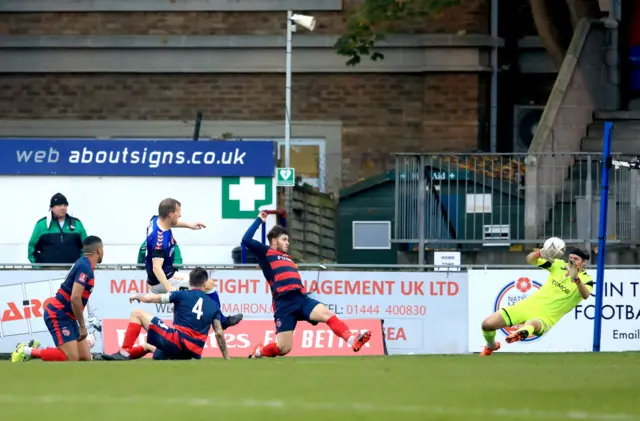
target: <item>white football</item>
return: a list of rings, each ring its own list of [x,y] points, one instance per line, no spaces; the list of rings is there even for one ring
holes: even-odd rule
[[[555,249],[555,254],[554,258],[559,258],[563,256],[565,252],[566,246],[565,242],[561,239],[557,237],[551,237],[545,241],[543,248],[547,250]]]

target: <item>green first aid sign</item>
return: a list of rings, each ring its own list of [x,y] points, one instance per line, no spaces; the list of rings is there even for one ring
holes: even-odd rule
[[[277,182],[277,187],[290,187],[295,186],[295,168],[276,168]]]
[[[273,204],[273,178],[269,177],[224,177],[222,180],[222,219],[252,219],[256,218],[260,207]]]

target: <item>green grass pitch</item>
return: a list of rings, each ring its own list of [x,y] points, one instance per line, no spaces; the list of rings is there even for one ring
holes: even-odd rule
[[[16,364],[0,361],[0,420],[5,421],[23,420],[68,421],[76,419],[95,421],[111,420],[242,421],[294,420],[299,421],[364,419],[368,421],[433,420],[479,421],[490,420],[533,420],[556,421],[577,420],[640,421],[640,353],[515,354],[497,353],[490,357],[482,358],[476,355],[450,356],[434,356],[322,358],[287,358],[225,361],[217,359],[183,362],[155,362],[148,360],[126,362],[46,363],[38,361]]]

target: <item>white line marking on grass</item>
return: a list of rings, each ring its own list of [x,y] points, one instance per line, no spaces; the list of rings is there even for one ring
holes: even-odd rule
[[[468,408],[415,405],[379,405],[372,403],[354,402],[344,403],[284,401],[278,400],[237,400],[202,398],[180,398],[159,399],[155,396],[135,396],[123,397],[89,396],[36,395],[32,396],[10,395],[0,395],[0,404],[85,404],[108,405],[114,404],[121,405],[182,405],[196,407],[231,408],[256,408],[278,410],[321,410],[331,412],[358,411],[363,412],[412,413],[447,415],[458,415],[464,417],[476,416],[485,418],[490,417],[536,419],[542,420],[551,419],[614,421],[640,421],[640,414],[610,413],[599,413],[579,411],[544,411],[527,409],[485,408],[472,409]]]

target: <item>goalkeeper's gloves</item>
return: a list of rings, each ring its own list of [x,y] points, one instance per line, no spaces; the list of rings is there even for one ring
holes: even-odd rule
[[[556,247],[552,245],[547,248],[542,248],[538,253],[540,257],[541,258],[549,261],[554,259],[558,251],[554,248]]]
[[[566,275],[572,279],[572,280],[576,280],[578,277],[578,268],[576,264],[571,258],[568,262],[568,271]]]

